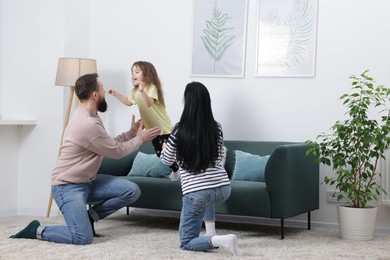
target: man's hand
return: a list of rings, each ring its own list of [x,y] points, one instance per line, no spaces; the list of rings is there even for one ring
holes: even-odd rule
[[[135,117],[136,116],[132,115],[132,119],[130,131],[132,137],[136,136],[139,128],[140,128],[141,125],[141,129],[143,129],[143,125],[141,119],[139,119],[136,121],[135,122]]]
[[[142,122],[140,126],[138,129],[137,136],[140,136],[142,139],[144,143],[153,139],[158,136],[161,132],[161,129],[156,127],[146,130],[143,129],[143,125]]]

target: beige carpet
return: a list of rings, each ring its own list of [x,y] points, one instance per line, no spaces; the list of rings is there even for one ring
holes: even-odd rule
[[[136,213],[127,216],[121,211],[96,224],[96,231],[105,237],[95,239],[91,245],[81,246],[59,244],[35,240],[21,239],[9,239],[8,237],[25,227],[33,218],[27,217],[0,218],[0,259],[108,259],[218,259],[239,258],[230,255],[227,251],[220,249],[209,252],[190,252],[181,250],[178,245],[178,218],[153,216]],[[241,259],[314,259],[318,260],[325,259],[390,259],[390,234],[375,234],[373,241],[361,242],[342,240],[338,238],[338,230],[332,229],[321,229],[315,228],[311,230],[287,227],[284,240],[280,240],[279,227],[249,224],[229,223],[217,223],[218,234],[236,233],[240,249],[246,254]],[[42,223],[50,225],[63,223],[62,216],[47,218],[42,217],[38,218]]]

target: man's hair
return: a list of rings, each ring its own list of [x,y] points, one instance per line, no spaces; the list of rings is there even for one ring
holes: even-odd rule
[[[98,90],[98,85],[97,81],[98,75],[97,73],[93,73],[91,74],[87,74],[82,76],[78,78],[75,84],[75,92],[80,101],[84,101],[89,99],[90,96],[93,92]]]

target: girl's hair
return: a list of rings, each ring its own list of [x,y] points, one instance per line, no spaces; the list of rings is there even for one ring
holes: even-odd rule
[[[145,61],[138,61],[132,64],[131,71],[134,67],[138,67],[143,73],[144,80],[145,86],[150,86],[148,85],[154,84],[155,85],[157,89],[158,99],[159,103],[165,108],[165,104],[163,92],[162,88],[161,83],[156,70],[153,64],[149,62]]]
[[[211,166],[215,166],[215,161],[218,159],[220,147],[220,140],[222,140],[222,132],[220,126],[214,119],[211,106],[211,101],[209,93],[206,87],[201,82],[193,82],[188,84],[187,85],[184,94],[184,107],[182,115],[177,127],[177,131],[176,135],[177,141],[177,159],[181,167],[186,170],[195,174],[202,172]]]
[[[93,92],[98,90],[98,85],[97,81],[98,75],[97,73],[93,73],[91,74],[87,74],[82,76],[78,78],[75,84],[75,92],[79,100],[82,101],[87,100]]]

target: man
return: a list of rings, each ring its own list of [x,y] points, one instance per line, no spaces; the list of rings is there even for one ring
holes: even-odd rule
[[[52,195],[64,217],[66,225],[62,226],[43,226],[36,220],[32,221],[26,228],[10,238],[23,238],[38,239],[60,243],[83,245],[91,243],[95,234],[92,222],[103,219],[114,212],[123,207],[130,205],[138,199],[141,193],[139,187],[134,183],[122,178],[97,173],[102,161],[103,156],[113,158],[121,158],[135,151],[144,143],[151,140],[160,134],[161,129],[155,128],[144,130],[140,119],[136,123],[133,115],[130,130],[119,135],[114,138],[108,135],[98,112],[106,112],[107,106],[103,85],[98,78],[98,74],[86,74],[77,80],[75,86],[75,92],[80,101],[80,107],[76,109],[65,131],[60,155],[51,176],[52,188]],[[94,204],[87,212],[86,204]]]

